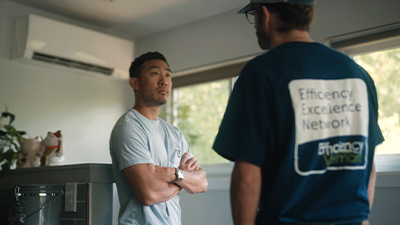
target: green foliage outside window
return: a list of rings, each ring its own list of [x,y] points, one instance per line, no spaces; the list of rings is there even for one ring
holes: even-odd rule
[[[219,128],[228,100],[230,92],[229,84],[229,80],[221,80],[202,84],[178,88],[178,102],[175,103],[177,108],[178,116],[174,118],[176,126],[179,128],[186,139],[193,153],[202,165],[204,164],[225,163],[228,161],[219,156],[212,148],[212,146]]]
[[[379,106],[379,116],[378,121],[386,142],[376,148],[376,154],[400,154],[400,71],[400,48],[395,49],[386,50],[370,53],[354,56],[353,59],[367,71],[373,79],[377,90]]]

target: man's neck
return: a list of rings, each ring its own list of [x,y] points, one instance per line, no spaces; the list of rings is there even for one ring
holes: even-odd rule
[[[288,33],[282,33],[274,32],[271,36],[271,38],[272,48],[276,47],[285,43],[292,42],[314,42],[310,37],[308,32],[307,31],[293,30]]]
[[[158,116],[159,108],[159,106],[149,107],[147,106],[143,107],[137,104],[135,104],[135,106],[133,108],[145,117],[149,119],[150,120],[156,121]]]

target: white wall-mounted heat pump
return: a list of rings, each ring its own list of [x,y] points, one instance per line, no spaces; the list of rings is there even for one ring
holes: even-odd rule
[[[125,79],[129,79],[129,67],[133,57],[134,45],[132,41],[91,30],[35,15],[30,14],[15,20],[12,44],[11,59],[22,59],[33,63],[37,65],[46,65],[54,67],[65,68],[71,71],[105,76],[114,78]]]

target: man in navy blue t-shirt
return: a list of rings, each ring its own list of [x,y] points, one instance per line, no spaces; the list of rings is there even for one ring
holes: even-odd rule
[[[354,225],[367,224],[368,217],[373,198],[376,172],[373,160],[376,146],[384,141],[378,123],[378,104],[374,83],[366,71],[345,55],[313,41],[309,36],[309,26],[312,20],[314,0],[251,0],[250,4],[238,13],[245,13],[249,22],[254,22],[260,48],[270,51],[249,61],[241,72],[234,88],[213,147],[217,153],[235,162],[231,183],[231,202],[234,224],[339,224]]]

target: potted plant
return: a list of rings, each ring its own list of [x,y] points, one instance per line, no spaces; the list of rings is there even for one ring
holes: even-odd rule
[[[4,172],[11,169],[16,168],[18,161],[18,157],[17,152],[18,154],[22,141],[22,136],[27,133],[24,131],[18,131],[11,125],[15,119],[15,115],[10,113],[6,111],[1,113],[0,122],[0,160],[1,170]],[[7,117],[9,119],[8,123],[3,124]]]

